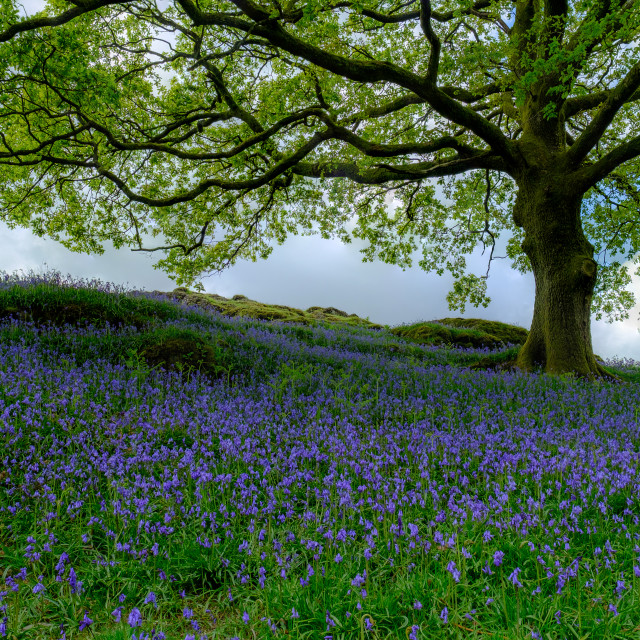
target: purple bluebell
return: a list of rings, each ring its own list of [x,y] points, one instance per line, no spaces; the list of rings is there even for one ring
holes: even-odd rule
[[[127,621],[130,627],[134,628],[142,625],[142,617],[141,613],[138,608],[133,608],[129,614]]]

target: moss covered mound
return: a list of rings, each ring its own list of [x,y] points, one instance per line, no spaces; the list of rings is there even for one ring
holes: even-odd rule
[[[529,332],[528,330],[519,326],[500,322],[481,319],[453,318],[443,318],[432,322],[459,329],[466,329],[477,330],[483,333],[497,338],[505,343],[511,343],[521,345],[525,343]]]
[[[184,305],[194,306],[207,310],[213,310],[230,317],[239,316],[263,320],[290,323],[299,323],[311,325],[321,322],[327,322],[335,324],[345,324],[353,326],[361,326],[381,330],[383,326],[361,318],[354,314],[349,314],[333,307],[311,307],[305,311],[290,306],[260,303],[238,294],[229,299],[217,294],[193,292],[184,287],[179,287],[168,293],[156,291],[151,293],[164,295]]]
[[[522,346],[526,341],[529,331],[519,326],[494,321],[479,319],[453,318],[445,318],[438,320],[397,327],[390,329],[391,333],[408,340],[425,344],[440,345],[448,345],[464,348],[482,348],[487,347],[492,350],[504,349],[508,343]],[[493,356],[481,359],[470,368],[485,369],[508,370],[513,368],[513,362],[509,361],[506,353],[501,356]],[[595,359],[602,363],[603,359],[598,355],[594,353]]]
[[[401,326],[390,329],[391,333],[405,339],[425,344],[440,345],[449,345],[469,349],[489,348],[493,350],[503,348],[510,342],[516,344],[524,344],[528,335],[528,331],[519,327],[498,322],[475,319],[470,320],[459,318],[447,318],[447,319]]]

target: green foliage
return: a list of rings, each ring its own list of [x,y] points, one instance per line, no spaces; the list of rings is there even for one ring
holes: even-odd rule
[[[602,259],[591,311],[625,319],[636,298],[627,290],[629,263],[605,260],[607,250],[628,250],[627,261],[635,261],[640,251],[640,237],[628,211],[636,212],[640,167],[630,124],[638,120],[638,84],[633,69],[639,55],[640,16],[632,3],[569,2],[552,15],[540,5],[494,0],[480,12],[465,0],[433,8],[430,27],[441,43],[436,98],[424,89],[431,47],[416,17],[386,22],[376,17],[411,10],[391,3],[360,0],[345,5],[324,0],[269,2],[250,11],[208,0],[198,3],[171,3],[153,13],[144,4],[116,3],[93,10],[77,4],[79,16],[58,26],[24,30],[0,43],[1,216],[11,228],[22,225],[75,251],[101,253],[108,239],[118,248],[164,247],[158,265],[179,283],[192,286],[203,273],[224,269],[243,259],[264,259],[291,234],[320,234],[323,238],[364,239],[363,258],[410,268],[418,250],[420,268],[455,277],[447,303],[464,313],[466,303],[488,306],[487,277],[466,272],[465,258],[481,243],[492,248],[503,230],[513,235],[506,249],[512,267],[526,274],[533,266],[521,247],[524,231],[513,218],[514,198],[530,183],[511,166],[530,143],[540,149],[550,146],[545,133],[561,126],[575,139],[605,106],[604,96],[594,105],[590,97],[627,87],[628,99],[600,118],[609,124],[596,138],[581,166],[587,170],[608,155],[610,175],[584,193],[584,232]],[[15,2],[5,0],[0,7],[0,32],[20,21]],[[62,0],[49,0],[41,16],[57,16],[69,7]],[[519,150],[500,170],[500,143]],[[541,156],[547,171],[562,165],[551,151]],[[170,53],[160,53],[154,38],[176,40]],[[633,146],[613,157],[626,139]]]

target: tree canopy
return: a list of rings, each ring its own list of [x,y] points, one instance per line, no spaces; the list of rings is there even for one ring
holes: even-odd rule
[[[354,236],[368,241],[363,257],[408,267],[415,250],[422,249],[421,268],[442,274],[446,268],[456,277],[448,305],[464,312],[465,302],[487,306],[486,280],[500,230],[513,233],[505,252],[522,274],[533,269],[523,245],[525,229],[515,198],[534,168],[561,165],[573,191],[584,193],[581,209],[582,226],[601,261],[590,305],[597,318],[622,319],[635,302],[627,268],[606,256],[626,251],[628,261],[639,253],[640,87],[640,4],[634,0],[456,0],[451,2],[340,0],[168,0],[49,0],[41,13],[21,19],[15,3],[3,0],[0,18],[0,111],[1,215],[11,226],[22,225],[80,251],[101,252],[104,240],[139,250],[164,250],[158,264],[181,284],[192,285],[201,274],[233,264],[238,258],[264,258],[290,234],[315,232],[350,242],[349,223],[355,219]],[[465,258],[480,242],[491,247],[486,275],[465,273]],[[143,246],[142,235],[163,236],[157,246]],[[454,204],[446,205],[436,196],[436,184]],[[389,213],[390,197],[397,207]]]

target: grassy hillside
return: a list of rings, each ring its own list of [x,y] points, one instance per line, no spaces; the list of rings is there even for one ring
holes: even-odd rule
[[[97,282],[72,282],[53,275],[0,280],[0,461],[0,637],[123,640],[309,638],[354,639],[509,638],[640,638],[640,475],[638,387],[640,369],[633,361],[606,362],[625,382],[607,383],[470,369],[475,362],[510,358],[526,338],[526,329],[487,321],[449,318],[390,329],[334,308],[297,309],[176,290],[169,295],[126,291]]]

